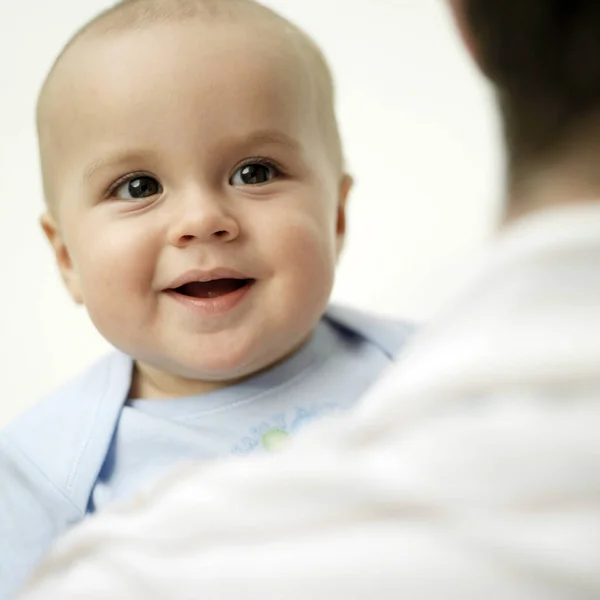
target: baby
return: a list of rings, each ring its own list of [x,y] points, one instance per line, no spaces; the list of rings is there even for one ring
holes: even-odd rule
[[[334,108],[333,82],[323,56],[305,33],[253,0],[127,0],[111,8],[88,24],[71,40],[50,72],[39,97],[38,132],[47,211],[41,220],[64,281],[74,300],[85,306],[98,330],[117,350],[23,415],[0,435],[0,590],[8,597],[26,577],[56,537],[85,517],[115,500],[127,498],[181,460],[214,458],[276,448],[303,425],[321,415],[349,408],[393,360],[411,332],[411,326],[328,305],[336,264],[346,234],[346,203],[352,180],[345,172]]]

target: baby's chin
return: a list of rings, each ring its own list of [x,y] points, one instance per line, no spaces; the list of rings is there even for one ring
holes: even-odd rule
[[[134,361],[135,366],[132,393],[136,398],[161,398],[178,397],[203,394],[233,385],[267,370],[290,357],[299,346],[295,345],[272,353],[260,353],[256,350],[244,352],[225,352],[221,353],[200,351],[189,356],[165,357],[142,357]]]

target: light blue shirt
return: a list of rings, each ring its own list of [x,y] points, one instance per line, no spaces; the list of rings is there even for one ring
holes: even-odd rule
[[[28,411],[0,434],[0,599],[10,599],[57,537],[89,514],[116,500],[126,499],[180,462],[192,459],[212,459],[274,449],[310,422],[322,416],[349,409],[390,364],[414,329],[409,325],[371,316],[353,310],[331,307],[305,346],[284,362],[239,384],[196,397],[157,401],[145,400],[127,401],[133,364],[132,359],[116,351]]]

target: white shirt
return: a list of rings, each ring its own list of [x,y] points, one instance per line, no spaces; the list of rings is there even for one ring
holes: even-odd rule
[[[444,316],[420,337],[352,415],[308,429],[278,455],[208,466],[190,466],[135,502],[92,519],[62,541],[22,599],[30,600],[62,598],[269,600],[481,600],[589,600],[600,597],[600,204],[550,211],[521,221],[504,233],[475,268],[471,283]]]

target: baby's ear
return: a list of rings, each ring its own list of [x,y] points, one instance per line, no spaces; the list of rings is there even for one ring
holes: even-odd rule
[[[74,301],[78,304],[83,304],[83,299],[80,286],[79,278],[75,270],[67,247],[63,239],[55,219],[47,212],[42,215],[40,220],[41,226],[54,251],[56,261],[60,271],[63,280],[68,290]]]
[[[354,182],[352,177],[348,174],[344,174],[340,181],[338,195],[336,232],[337,238],[337,252],[338,258],[343,249],[346,235],[347,223],[347,212],[346,214],[348,198]]]

